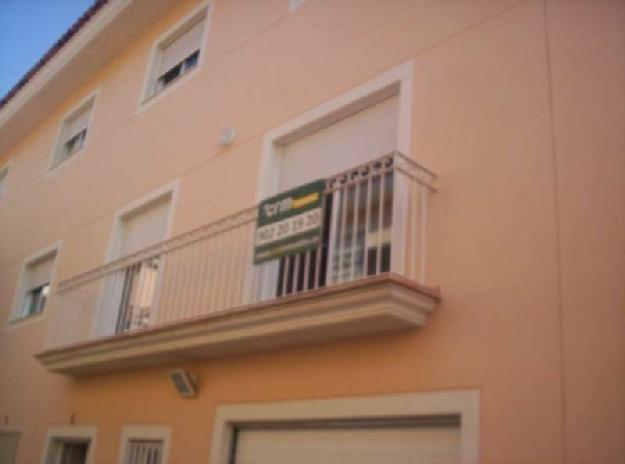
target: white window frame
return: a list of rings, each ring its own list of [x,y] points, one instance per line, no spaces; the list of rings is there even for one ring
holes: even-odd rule
[[[158,37],[153,43],[151,48],[139,101],[139,113],[146,109],[165,95],[169,94],[172,90],[178,88],[182,82],[185,82],[197,74],[202,68],[205,58],[206,44],[212,16],[213,7],[212,2],[205,1],[196,7],[167,30]],[[203,21],[204,25],[200,42],[198,63],[189,71],[175,78],[173,82],[157,92],[154,91],[157,75],[158,63],[163,46],[172,40],[184,30],[185,30],[197,21]]]
[[[71,108],[63,117],[57,129],[57,133],[48,165],[47,176],[51,175],[59,170],[62,166],[66,166],[84,152],[87,147],[90,140],[90,136],[94,122],[94,116],[100,88],[99,87],[91,92],[78,103]],[[64,128],[68,122],[80,113],[86,106],[90,106],[90,110],[85,138],[81,147],[64,160],[57,162],[63,147],[66,141],[61,140]]]
[[[118,259],[124,231],[124,219],[135,212],[144,208],[151,203],[158,202],[160,198],[169,197],[170,203],[164,240],[170,239],[172,232],[173,220],[177,204],[179,191],[180,179],[175,180],[158,188],[119,208],[115,212],[105,259],[105,264]],[[111,333],[117,314],[106,310],[110,298],[117,298],[106,294],[104,284],[97,295],[97,309],[94,313],[91,325],[91,335]],[[154,321],[158,310],[158,301],[162,280],[162,274],[160,274],[156,283],[154,299],[157,303],[150,315],[150,322]],[[164,267],[165,258],[162,263]]]
[[[3,182],[2,186],[0,188],[0,200],[6,196],[7,188],[7,184],[11,168],[12,160],[0,165],[0,173],[5,172],[6,172]]]
[[[131,440],[159,440],[163,442],[162,451],[162,459],[161,464],[167,464],[169,460],[171,437],[171,427],[162,425],[129,425],[123,427],[117,464],[125,464],[125,458],[128,447]]]
[[[118,258],[122,238],[124,218],[125,218],[142,209],[148,205],[166,197],[170,197],[170,204],[164,241],[171,236],[174,213],[176,207],[179,190],[180,180],[175,178],[175,180],[145,194],[133,201],[117,209],[115,213],[106,256],[106,263],[110,262]]]
[[[445,415],[460,415],[460,464],[479,464],[479,430],[480,392],[476,390],[449,391],[397,394],[384,396],[354,397],[290,401],[270,403],[253,403],[226,405],[219,405],[216,410],[209,461],[212,464],[228,464],[230,456],[233,437],[235,428],[246,423],[273,422],[292,422],[318,420],[331,421],[366,419],[385,419]]]
[[[311,134],[320,129],[393,96],[398,97],[397,135],[396,146],[398,151],[410,158],[412,151],[412,115],[415,60],[408,60],[339,95],[316,106],[270,130],[265,135],[262,142],[259,179],[257,191],[257,203],[268,197],[277,194],[281,169],[281,147]],[[405,222],[407,214],[394,215],[392,231],[391,271],[404,275],[404,261],[401,255],[405,247]],[[267,265],[261,272],[267,273],[262,280],[265,284],[260,290],[262,299],[273,297],[275,279],[279,273],[277,263]],[[406,211],[405,197],[406,181],[399,176],[394,186],[393,211]],[[424,246],[420,258],[420,281],[425,283],[425,271],[426,255]],[[253,272],[251,269],[246,277],[246,294],[251,294],[254,280]]]
[[[50,464],[50,454],[52,451],[52,447],[56,440],[67,441],[72,440],[89,441],[89,446],[86,460],[86,464],[93,464],[95,461],[95,450],[97,438],[97,427],[85,425],[74,426],[53,426],[49,427],[47,432],[41,464]]]
[[[12,325],[28,321],[33,321],[38,320],[44,317],[46,313],[46,307],[48,306],[50,299],[54,292],[56,279],[55,278],[58,265],[58,260],[62,246],[62,241],[58,241],[30,255],[23,260],[17,286],[16,287],[12,311],[8,323]],[[27,280],[28,267],[53,254],[54,254],[50,283],[48,300],[42,311],[32,316],[26,316],[22,315],[22,309],[25,296]]]

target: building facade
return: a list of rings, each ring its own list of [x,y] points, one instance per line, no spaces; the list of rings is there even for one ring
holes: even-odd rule
[[[299,0],[111,1],[97,2],[7,97],[0,109],[0,461],[10,463],[124,463],[129,464],[310,462],[471,463],[623,463],[625,457],[625,4],[620,0],[351,1]]]

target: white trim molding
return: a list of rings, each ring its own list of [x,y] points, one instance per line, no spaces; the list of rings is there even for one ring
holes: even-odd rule
[[[13,159],[12,159],[0,165],[0,173],[4,171],[6,171],[6,173],[3,179],[3,183],[0,187],[0,200],[6,196],[6,194],[8,186],[8,181],[11,170],[11,166],[13,162]]]
[[[155,39],[151,47],[142,85],[137,112],[139,114],[166,95],[170,93],[180,85],[199,73],[203,66],[205,55],[206,44],[209,32],[213,8],[212,2],[204,1],[183,17]],[[154,94],[152,87],[157,76],[155,74],[160,48],[181,30],[185,28],[196,21],[204,21],[203,29],[201,37],[199,59],[197,65],[191,70],[178,78],[170,85],[158,92]]]
[[[411,154],[412,114],[414,71],[414,61],[410,60],[388,70],[381,74],[289,120],[265,134],[262,144],[261,163],[257,195],[257,202],[277,193],[278,180],[280,171],[280,158],[279,147],[297,140],[339,120],[397,94],[399,100],[398,111],[397,150],[407,156]]]
[[[95,464],[95,451],[97,435],[97,427],[85,425],[64,425],[62,426],[50,426],[47,431],[44,449],[41,462],[45,464],[49,463],[51,448],[55,440],[81,440],[89,443],[87,458],[85,464]]]
[[[37,251],[28,256],[22,261],[19,278],[16,286],[12,308],[8,322],[8,326],[17,326],[28,321],[30,322],[42,319],[46,313],[44,306],[42,313],[29,317],[25,317],[20,314],[22,302],[24,297],[26,273],[28,266],[53,254],[54,258],[50,280],[50,295],[52,295],[56,287],[56,273],[58,266],[58,260],[62,246],[62,241],[58,241],[50,245]]]
[[[460,464],[477,464],[479,460],[480,394],[478,390],[452,390],[444,391],[371,396],[304,400],[265,403],[254,403],[219,405],[216,410],[209,463],[214,464],[228,464],[235,427],[249,423],[313,421],[317,420],[330,421],[368,419],[394,419],[416,418],[421,416],[454,415],[460,416]]]
[[[179,191],[180,179],[177,179],[153,190],[117,209],[115,213],[107,250],[105,261],[109,262],[118,258],[119,249],[121,237],[123,218],[143,208],[152,203],[155,203],[168,196],[171,200],[164,240],[168,239],[171,236],[174,212],[175,210]]]
[[[90,140],[94,121],[94,116],[99,93],[101,87],[97,87],[75,105],[68,111],[64,115],[60,120],[57,128],[57,132],[48,163],[46,177],[48,177],[60,170],[61,166],[66,166],[88,148],[88,144]],[[83,146],[66,159],[60,162],[56,162],[61,148],[61,138],[66,122],[76,115],[88,105],[90,109],[89,119],[85,138]]]
[[[131,425],[122,427],[122,432],[118,460],[118,464],[123,464],[129,442],[132,440],[159,440],[163,442],[162,455],[160,462],[160,464],[167,464],[169,458],[171,438],[171,427],[162,425]]]

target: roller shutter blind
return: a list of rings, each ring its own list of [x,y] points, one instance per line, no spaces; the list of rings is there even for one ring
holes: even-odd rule
[[[282,147],[279,187],[280,191],[295,187],[316,179],[328,177],[396,150],[397,146],[398,97],[394,96],[340,120],[298,140]]]
[[[201,41],[204,22],[204,18],[186,31],[163,48],[162,51],[160,66],[156,75],[161,75],[176,65],[200,48]]]
[[[38,287],[43,285],[49,283],[52,274],[54,259],[56,255],[52,254],[28,266],[28,274],[27,289]]]
[[[381,427],[362,427],[266,430],[244,429],[238,432],[234,464],[333,464],[366,464],[371,463],[382,464],[456,464],[460,462],[460,429],[458,425],[435,425],[437,426]]]
[[[135,252],[155,244],[164,239],[165,236],[170,203],[169,197],[155,204],[149,205],[123,219],[122,228],[122,236],[120,248],[120,256],[124,256]]]
[[[89,119],[92,107],[92,105],[90,104],[73,117],[66,122],[63,132],[63,137],[62,139],[63,143],[67,142],[69,139],[78,134],[83,130],[88,128]]]

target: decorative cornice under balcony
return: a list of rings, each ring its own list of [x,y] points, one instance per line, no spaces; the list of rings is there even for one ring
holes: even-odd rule
[[[243,353],[296,344],[317,343],[360,335],[419,328],[424,325],[428,316],[436,307],[440,299],[439,290],[423,286],[403,277],[390,273],[377,276],[231,309],[207,315],[65,346],[45,351],[36,355],[40,362],[51,371],[72,375],[134,367],[146,366],[221,355],[228,353]]]

